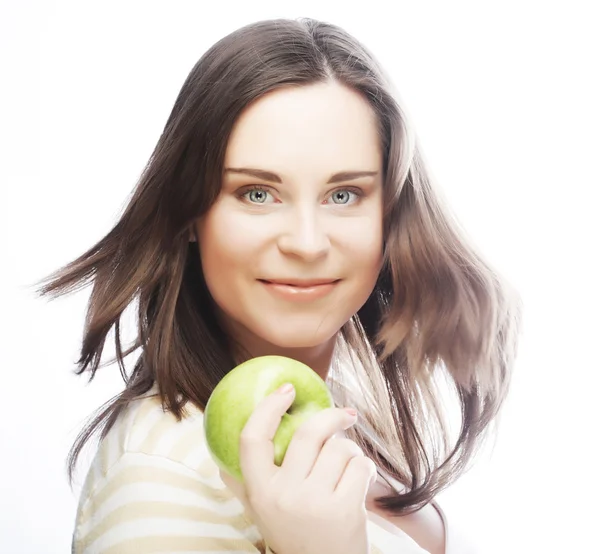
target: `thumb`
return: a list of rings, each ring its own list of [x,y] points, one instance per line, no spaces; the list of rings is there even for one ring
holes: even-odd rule
[[[219,469],[220,476],[222,480],[228,488],[241,503],[243,506],[245,511],[253,522],[255,519],[255,514],[253,509],[247,496],[245,486],[235,478]]]
[[[370,486],[374,486],[376,484],[379,477],[378,474],[379,473],[375,470],[372,475],[371,479]]]
[[[236,479],[221,469],[219,469],[220,478],[224,483],[234,494],[240,500],[245,503],[247,499],[244,485]]]

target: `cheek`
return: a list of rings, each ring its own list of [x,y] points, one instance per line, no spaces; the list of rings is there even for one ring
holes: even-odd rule
[[[241,231],[239,227],[225,209],[217,203],[198,225],[198,241],[202,263],[207,273],[219,269],[223,269],[227,266],[233,264],[243,256],[249,246],[248,234]]]
[[[360,237],[356,236],[353,248],[355,253],[357,270],[359,266],[361,271],[357,271],[356,292],[358,298],[364,302],[372,292],[377,282],[383,263],[384,258],[383,253],[383,239],[382,230],[375,225],[368,229],[364,229]]]
[[[346,227],[345,232],[339,238],[340,243],[343,244],[344,251],[349,259],[353,259],[356,266],[368,271],[378,271],[383,259],[383,232],[382,227],[377,217],[366,217],[363,219],[358,219],[352,222],[351,226]]]
[[[212,209],[198,226],[198,243],[200,259],[205,281],[212,297],[226,312],[230,312],[232,299],[237,299],[244,296],[244,288],[248,277],[256,274],[256,266],[262,242],[255,232],[251,232],[240,218],[226,209],[222,209],[217,205]]]

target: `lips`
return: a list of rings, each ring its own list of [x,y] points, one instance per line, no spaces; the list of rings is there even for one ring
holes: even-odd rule
[[[310,302],[319,300],[325,298],[336,289],[337,283],[341,280],[323,279],[292,279],[262,280],[257,281],[262,284],[268,292],[278,298],[288,302]]]
[[[277,285],[283,285],[302,288],[317,287],[315,286],[326,285],[336,283],[340,279],[258,279],[265,283]]]

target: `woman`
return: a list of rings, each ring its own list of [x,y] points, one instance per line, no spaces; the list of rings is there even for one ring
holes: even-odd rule
[[[69,456],[70,479],[81,449],[95,430],[102,430],[99,448],[82,490],[73,540],[73,552],[201,552],[207,550],[292,553],[466,552],[447,527],[434,497],[460,477],[488,433],[507,393],[520,323],[520,299],[468,242],[434,188],[413,132],[379,64],[357,40],[335,25],[304,19],[262,21],[240,29],[217,42],[196,64],[181,89],[163,133],[125,211],[113,229],[90,250],[50,277],[40,291],[59,295],[94,280],[78,372],[97,372],[108,331],[114,328],[117,359],[126,387],[79,436]],[[245,427],[242,442],[243,487],[218,471],[203,443],[202,412],[214,387],[230,369],[247,359],[266,354],[284,355],[305,362],[327,382],[337,406],[308,419],[292,440],[281,469],[273,465],[269,441],[294,394],[272,394],[260,403]],[[138,339],[124,351],[120,338],[120,319],[127,307],[137,302]],[[125,372],[124,358],[137,350],[140,354],[130,375]],[[356,407],[358,418],[349,417],[339,406]],[[452,432],[451,409],[459,414],[458,427]]]

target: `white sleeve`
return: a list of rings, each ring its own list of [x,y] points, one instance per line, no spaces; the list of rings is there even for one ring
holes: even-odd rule
[[[136,554],[148,552],[184,552],[188,554],[204,553],[210,550],[233,553],[263,554],[264,546],[259,534],[243,515],[243,505],[227,490],[217,489],[204,481],[196,472],[180,463],[164,457],[139,453],[125,453],[111,468],[106,475],[85,498],[75,528],[72,553],[77,554]]]

